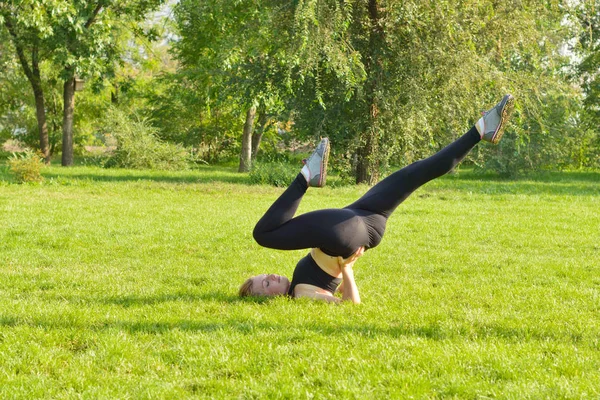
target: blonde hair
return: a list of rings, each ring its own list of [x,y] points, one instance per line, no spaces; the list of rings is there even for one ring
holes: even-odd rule
[[[240,297],[252,296],[253,295],[252,290],[253,282],[252,277],[246,280],[241,286],[238,293]]]

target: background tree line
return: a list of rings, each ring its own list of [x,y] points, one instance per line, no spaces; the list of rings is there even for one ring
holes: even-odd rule
[[[416,1],[264,0],[208,1],[116,0],[1,0],[0,7],[0,134],[3,139],[16,138],[41,150],[46,161],[60,151],[62,165],[72,165],[74,152],[83,152],[84,144],[106,144],[111,137],[124,145],[124,132],[143,132],[164,144],[173,143],[175,147],[152,147],[153,154],[192,154],[194,160],[211,163],[234,160],[246,172],[257,159],[272,160],[283,157],[281,149],[329,135],[333,144],[333,165],[357,182],[375,183],[390,165],[403,165],[429,154],[462,133],[507,91],[518,98],[515,123],[498,147],[481,146],[470,159],[474,164],[509,175],[529,169],[596,168],[600,166],[599,0]],[[76,78],[85,79],[85,91],[74,93]],[[162,7],[162,19],[155,12]]]

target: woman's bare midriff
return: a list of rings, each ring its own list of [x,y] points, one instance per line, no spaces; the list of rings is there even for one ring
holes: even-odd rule
[[[337,257],[330,256],[326,254],[318,248],[313,248],[311,251],[311,255],[315,262],[324,272],[334,277],[341,278],[342,276],[338,263]],[[297,297],[310,296],[309,293],[315,293],[328,295],[332,295],[334,294],[320,287],[308,284],[298,284],[294,289],[294,296]]]
[[[312,248],[311,251],[311,255],[319,267],[325,272],[330,275],[334,277],[341,278],[341,270],[340,270],[337,257],[330,256],[326,254],[318,248]]]

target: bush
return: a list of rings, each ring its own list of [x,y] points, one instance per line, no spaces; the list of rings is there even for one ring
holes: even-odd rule
[[[116,139],[116,148],[113,154],[107,161],[104,166],[108,168],[113,167],[140,169],[179,170],[188,168],[189,155],[186,149],[182,146],[161,141],[157,135],[157,130],[146,119],[132,118],[117,110],[111,110],[108,120],[107,133]]]
[[[299,168],[282,162],[271,162],[269,163],[258,163],[254,165],[249,175],[251,183],[256,184],[267,184],[279,187],[287,187],[295,178],[299,172]]]
[[[13,153],[13,156],[9,158],[8,163],[10,172],[13,174],[17,183],[38,182],[44,181],[40,173],[41,170],[44,165],[43,160],[37,153],[31,150],[27,150],[24,152],[19,154]]]

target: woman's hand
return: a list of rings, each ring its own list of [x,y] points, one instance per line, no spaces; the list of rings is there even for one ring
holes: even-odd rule
[[[338,264],[340,267],[342,274],[343,283],[342,294],[342,300],[347,300],[351,301],[356,304],[359,304],[361,301],[358,289],[354,279],[354,276],[352,267],[355,262],[365,251],[364,247],[360,247],[353,255],[346,259],[341,258],[343,257],[338,257]]]
[[[362,246],[358,248],[356,252],[346,259],[344,259],[340,256],[337,258],[340,269],[351,268],[358,259],[359,258],[364,254],[365,250],[364,246]]]

